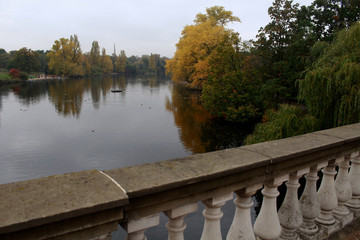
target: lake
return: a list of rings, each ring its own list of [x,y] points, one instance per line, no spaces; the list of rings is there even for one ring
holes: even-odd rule
[[[199,92],[192,92],[173,84],[171,80],[152,77],[137,77],[109,76],[77,79],[29,81],[25,83],[0,87],[0,184],[57,174],[92,169],[104,170],[164,160],[233,147],[240,146],[246,135],[252,131],[253,126],[228,123],[213,117],[200,106]],[[196,230],[201,233],[201,226],[203,219],[198,216],[200,212],[189,217],[188,239],[199,239],[199,233],[191,233]],[[165,227],[159,230],[149,230],[148,239],[164,239]],[[233,207],[229,207],[227,211],[232,212],[230,216],[223,225],[227,228],[233,215]],[[113,234],[122,235],[121,231]],[[116,89],[122,92],[111,92]],[[167,219],[162,216],[162,222]]]

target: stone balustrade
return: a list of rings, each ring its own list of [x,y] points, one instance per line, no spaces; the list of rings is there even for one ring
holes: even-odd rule
[[[183,240],[186,229],[185,216],[197,210],[198,202],[205,204],[204,219],[201,240],[222,239],[220,231],[220,220],[224,214],[220,208],[236,194],[234,219],[225,240],[246,239],[324,239],[360,217],[360,123],[346,126],[284,139],[176,159],[104,171],[90,170],[0,185],[0,239],[111,239],[111,233],[121,225],[128,233],[127,240],[146,240],[146,230],[159,225],[159,213],[164,212],[168,219],[168,240]],[[250,210],[253,204],[252,197],[260,188],[263,196],[261,208],[253,226],[251,221]],[[277,207],[278,186],[286,182],[287,191],[282,205]],[[299,180],[303,176],[306,180],[305,188],[301,196],[298,196]],[[317,181],[322,174],[322,181],[317,190]]]

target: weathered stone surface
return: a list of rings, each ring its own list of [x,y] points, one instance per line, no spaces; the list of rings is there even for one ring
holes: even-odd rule
[[[284,139],[272,141],[256,144],[244,146],[243,145],[242,149],[258,153],[268,157],[272,159],[272,163],[279,162],[293,158],[307,155],[324,149],[331,148],[335,146],[341,146],[343,141],[343,140],[337,137],[321,135],[319,134],[312,133]]]
[[[18,182],[0,185],[0,234],[12,231],[16,231],[67,219],[73,218],[112,208],[119,207],[128,203],[127,195],[114,182],[101,172],[96,170],[86,170],[88,171],[77,172]]]
[[[243,171],[257,167],[265,166],[270,163],[270,159],[262,155],[238,148],[202,154],[176,159],[153,163],[117,169],[105,171],[104,172],[120,184],[126,191],[130,197],[136,197],[182,186],[202,181],[209,180]]]
[[[329,129],[321,131],[316,132],[316,134],[328,136],[331,136],[343,139],[343,140],[345,143],[349,143],[355,141],[359,141],[360,139],[360,124],[351,124],[353,125],[348,125],[336,128]]]

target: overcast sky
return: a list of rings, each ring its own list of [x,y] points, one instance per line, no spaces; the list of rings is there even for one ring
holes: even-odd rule
[[[241,19],[242,23],[238,23],[228,26],[240,33],[243,40],[255,39],[258,30],[270,21],[267,12],[273,1],[269,0],[180,0],[79,0],[0,0],[0,47],[7,51],[16,50],[25,47],[35,50],[47,50],[51,48],[55,40],[63,37],[68,38],[73,34],[77,33],[83,52],[88,52],[91,48],[92,41],[97,40],[101,48],[106,48],[107,54],[112,55],[115,43],[117,54],[123,49],[128,56],[157,53],[163,56],[172,57],[176,49],[175,45],[179,40],[183,26],[192,24],[196,14],[200,12],[204,13],[207,7],[218,5],[223,6]],[[313,0],[293,0],[302,5],[310,5]]]

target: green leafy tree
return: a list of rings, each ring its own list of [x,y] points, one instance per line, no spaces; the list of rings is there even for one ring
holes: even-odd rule
[[[263,123],[257,124],[252,134],[247,137],[245,141],[246,144],[252,144],[262,142],[290,137],[307,133],[319,130],[319,121],[314,117],[306,113],[298,106],[284,104],[280,104],[278,112],[272,109],[266,112],[263,118]]]
[[[349,29],[345,29],[338,33],[332,44],[325,44],[321,43],[315,44],[312,50],[314,54],[320,56],[308,70],[304,79],[299,82],[300,91],[298,98],[306,103],[309,113],[320,119],[321,126],[324,128],[329,128],[359,122],[360,120],[360,23],[356,23]]]
[[[40,67],[39,55],[38,53],[26,48],[22,48],[16,52],[11,60],[10,64],[12,68],[16,68],[27,73],[39,71]]]
[[[319,39],[325,41],[331,41],[333,38],[336,31],[349,27],[360,19],[360,0],[315,0],[311,6],[312,13],[311,16],[314,27],[313,28],[313,32],[317,37]]]
[[[92,75],[97,75],[101,73],[101,67],[100,47],[97,41],[93,41],[92,43],[91,52],[90,50],[90,55],[91,71]]]
[[[5,49],[0,48],[0,68],[7,68],[9,63],[11,59],[11,58],[10,54],[5,51]]]
[[[309,48],[308,43],[304,42],[306,30],[308,26],[304,18],[307,14],[300,11],[299,4],[293,4],[292,0],[275,0],[272,5],[268,10],[271,21],[264,28],[260,28],[257,41],[254,43],[256,47],[255,54],[262,57],[266,67],[263,70],[266,76],[265,83],[262,87],[262,93],[265,102],[273,103],[276,107],[277,103],[296,98],[297,90],[295,83],[305,66],[304,59],[307,55]]]
[[[48,59],[47,55],[49,52],[50,51],[39,50],[34,51],[39,55],[39,71],[44,73],[48,73],[48,67],[49,57]]]
[[[202,96],[203,105],[212,114],[218,117],[222,117],[229,121],[236,122],[246,122],[259,116],[260,113],[258,97],[259,93],[257,78],[255,77],[256,71],[250,63],[249,59],[251,58],[248,53],[243,52],[240,46],[240,39],[237,34],[231,33],[230,35],[226,35],[221,43],[217,47],[209,62],[210,68],[209,75],[209,79],[204,85]]]

